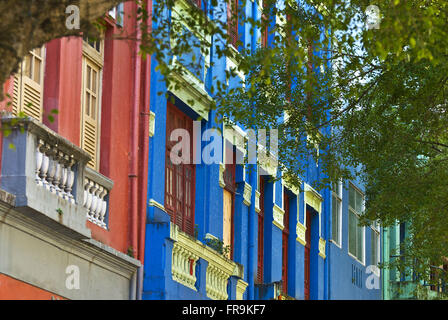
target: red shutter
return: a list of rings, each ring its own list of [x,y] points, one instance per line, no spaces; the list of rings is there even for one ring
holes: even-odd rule
[[[179,142],[170,140],[170,135],[173,130],[181,128],[187,130],[192,138],[193,123],[192,119],[188,117],[169,102],[167,108],[166,143],[165,180],[165,207],[171,218],[172,222],[179,226],[181,230],[191,235],[194,235],[194,205],[195,167],[192,163],[193,151],[193,142],[190,138],[190,163],[174,165],[170,160],[170,155],[172,147]]]
[[[257,279],[258,283],[263,283],[263,271],[264,249],[264,179],[260,175],[260,200],[259,198],[260,204],[260,211],[258,214],[258,253],[257,274]]]

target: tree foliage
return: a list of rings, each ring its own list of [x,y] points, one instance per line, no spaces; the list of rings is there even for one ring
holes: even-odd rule
[[[400,270],[414,270],[424,279],[429,280],[430,265],[440,265],[448,247],[448,224],[446,220],[448,192],[448,153],[446,95],[448,75],[447,50],[447,25],[448,3],[444,1],[412,0],[373,1],[363,0],[285,1],[276,6],[274,0],[265,0],[261,9],[263,20],[246,15],[247,3],[255,9],[261,3],[241,0],[237,19],[249,39],[267,28],[270,40],[268,47],[250,46],[240,40],[238,54],[229,44],[226,1],[209,0],[201,9],[186,0],[190,4],[181,15],[174,17],[172,9],[179,0],[161,0],[152,2],[152,8],[147,8],[144,1],[136,1],[140,6],[138,13],[139,31],[135,38],[139,42],[142,55],[152,55],[157,63],[157,71],[164,75],[168,89],[180,86],[175,75],[189,72],[198,75],[203,65],[203,56],[211,55],[211,66],[226,56],[232,56],[238,61],[237,68],[222,75],[213,75],[206,85],[220,120],[237,122],[248,128],[275,128],[280,131],[279,158],[282,168],[293,183],[299,184],[298,176],[303,176],[305,161],[313,156],[323,171],[323,179],[316,181],[315,188],[323,188],[340,179],[361,178],[366,187],[366,210],[363,222],[380,221],[384,227],[405,221],[410,222],[409,240],[401,251],[402,259],[395,260]],[[0,6],[2,16],[14,11],[14,18],[2,19],[0,45],[3,66],[0,72],[2,82],[14,71],[20,59],[28,50],[56,37],[75,34],[63,25],[65,16],[64,5],[77,3],[90,9],[96,6],[104,12],[119,2],[114,0],[48,1],[5,1]],[[371,5],[377,5],[381,18],[378,29],[366,27],[366,9]],[[83,8],[81,31],[87,32],[101,14]],[[238,73],[245,74],[242,86],[231,86]],[[43,12],[44,4],[55,2],[54,10]],[[26,23],[28,28],[17,30],[18,20]],[[286,113],[288,121],[280,121]]]

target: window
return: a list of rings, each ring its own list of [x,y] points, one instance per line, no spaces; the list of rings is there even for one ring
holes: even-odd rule
[[[239,1],[237,0],[230,0],[228,4],[228,32],[230,39],[230,44],[234,46],[237,50],[237,44],[239,36],[238,33],[238,9]]]
[[[234,236],[234,208],[236,188],[236,181],[235,177],[236,173],[236,154],[233,145],[225,139],[225,160],[224,183],[225,183],[223,199],[223,242],[224,246],[228,246],[230,250],[227,257],[231,259],[233,258]]]
[[[14,77],[12,101],[12,111],[14,115],[22,112],[26,115],[42,121],[43,107],[43,87],[44,65],[44,56],[45,52],[44,47],[32,49],[19,66],[19,72]]]
[[[379,228],[376,222],[372,227],[371,230],[371,253],[370,264],[375,266],[379,266],[378,265],[380,261],[380,241]],[[379,273],[379,269],[375,268],[375,273]]]
[[[124,12],[123,11],[123,3],[120,3],[120,4],[110,10],[108,14],[109,14],[110,17],[113,18],[118,26],[123,27]]]
[[[363,206],[364,198],[363,194],[356,189],[350,184],[349,189],[349,231],[348,235],[349,241],[349,253],[359,260],[362,263],[364,263],[364,235],[365,229],[363,226],[359,226],[359,218],[363,211]]]
[[[83,61],[82,66],[83,70],[82,89],[82,96],[81,100],[82,104],[81,146],[92,158],[87,165],[98,171],[99,155],[99,142],[101,107],[100,101],[101,99],[101,87],[102,71],[104,58],[103,45],[103,41],[95,41],[85,37],[83,44]]]
[[[332,185],[332,241],[338,245],[341,246],[342,239],[341,235],[342,223],[341,224],[342,216],[342,182],[340,181]]]
[[[176,129],[183,129],[187,131],[192,138],[193,120],[187,116],[172,104],[168,102],[167,111],[166,140],[165,167],[165,207],[170,217],[172,222],[179,226],[180,230],[194,236],[194,196],[195,174],[195,167],[191,158],[186,161],[175,165],[171,160],[171,151],[175,145],[179,143],[178,141],[170,141],[171,132]],[[193,146],[190,144],[190,157],[192,157]],[[179,154],[180,158],[185,155]],[[186,142],[182,138],[182,143]]]

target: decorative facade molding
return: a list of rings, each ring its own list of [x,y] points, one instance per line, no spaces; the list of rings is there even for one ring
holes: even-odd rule
[[[306,227],[302,224],[299,222],[298,221],[296,228],[297,237],[296,240],[300,243],[305,246],[306,244]]]
[[[296,195],[298,196],[300,193],[300,188],[295,186],[294,185],[290,183],[286,180],[282,178],[281,181],[282,185],[288,189]],[[300,184],[302,184],[302,180],[300,180]]]
[[[174,242],[172,254],[172,279],[196,291],[196,273],[195,271],[198,259],[200,258],[207,261],[208,265],[206,271],[206,291],[209,298],[215,300],[226,300],[228,297],[227,286],[230,276],[234,275],[238,277],[242,277],[244,273],[242,264],[240,265],[218,253],[206,245],[179,230],[177,225],[170,223],[170,237]]]
[[[258,146],[258,158],[259,164],[261,168],[266,174],[270,176],[275,177],[277,176],[278,162],[278,160],[271,152],[267,152],[264,148],[259,145]],[[268,154],[269,153],[269,157]]]
[[[320,214],[321,212],[321,205],[322,207],[323,198],[318,192],[309,185],[305,183],[304,187],[305,195],[305,204],[308,204]]]
[[[149,137],[153,137],[155,132],[155,113],[151,111],[149,113]]]
[[[278,206],[279,205],[274,204],[273,209],[273,224],[283,231],[284,227],[284,223],[283,220],[284,214],[284,210]]]
[[[246,182],[244,182],[243,202],[246,206],[250,206],[251,204],[252,187]]]
[[[243,129],[236,125],[232,125],[224,123],[223,126],[223,135],[224,139],[228,141],[238,149],[243,155],[243,157],[246,153],[246,143],[247,139],[246,134]]]
[[[255,190],[255,210],[258,214],[261,211],[260,206],[260,192],[257,190]]]
[[[210,64],[210,54],[207,55],[196,58],[204,60],[201,76],[194,74],[184,66],[181,63],[177,58],[177,56],[173,56],[172,63],[176,66],[180,66],[182,69],[181,75],[177,72],[173,72],[173,76],[178,81],[180,85],[167,89],[189,106],[204,119],[208,120],[210,107],[213,100],[207,92],[205,88],[205,80]],[[176,22],[176,26],[182,25],[182,27],[193,33],[195,37],[196,37],[211,47],[211,36],[205,34],[205,32],[199,28],[192,28],[187,20],[192,18],[189,14],[188,9],[192,4],[185,0],[180,0],[175,2],[175,4],[171,12],[172,16],[171,18],[173,22]],[[170,41],[173,48],[176,44],[176,40],[173,36]],[[177,32],[181,32],[181,30],[177,30]],[[189,102],[193,100],[193,104]]]
[[[160,203],[153,199],[150,199],[148,203],[149,206],[153,206],[158,208],[163,211],[166,212],[166,208],[165,210],[164,205],[160,204]]]
[[[319,238],[319,256],[320,256],[324,259],[326,258],[326,254],[325,252],[326,246],[326,242],[323,238]]]
[[[240,279],[237,281],[236,292],[236,300],[243,300],[243,295],[248,285],[248,283]]]
[[[225,168],[225,164],[221,163],[219,165],[219,185],[222,189],[223,188],[225,187],[224,174]]]

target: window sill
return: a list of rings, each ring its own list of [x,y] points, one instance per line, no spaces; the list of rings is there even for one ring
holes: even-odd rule
[[[337,243],[338,242],[333,241],[335,240],[330,239],[329,241],[333,244],[340,249],[342,249],[342,245]]]
[[[349,252],[348,251],[348,255],[351,257],[360,264],[365,267],[365,263],[359,260],[359,259]]]

